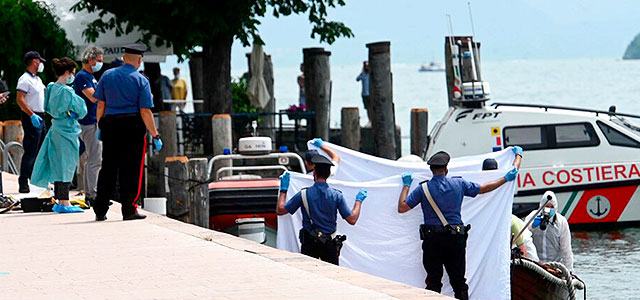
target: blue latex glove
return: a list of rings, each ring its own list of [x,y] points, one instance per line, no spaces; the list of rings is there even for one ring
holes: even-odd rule
[[[366,189],[361,189],[356,196],[356,201],[361,202],[361,203],[367,198],[368,194],[368,193]]]
[[[516,168],[514,168],[506,174],[505,175],[504,177],[507,182],[508,182],[512,181],[516,179],[518,173],[518,169]]]
[[[76,120],[80,117],[79,116],[76,112],[72,111],[68,111],[68,114],[69,118]]]
[[[323,148],[322,147],[324,143],[324,141],[320,138],[315,138],[312,140],[312,144],[317,147],[319,148]]]
[[[512,150],[515,155],[519,155],[519,156],[523,157],[523,149],[519,146],[515,146],[511,148],[513,149]]]
[[[37,128],[41,128],[43,123],[43,119],[38,115],[34,113],[30,117],[32,125]]]
[[[413,180],[412,173],[408,172],[404,172],[406,173],[402,173],[402,176],[403,186],[407,186],[407,187],[411,186]]]
[[[290,180],[290,176],[289,172],[285,172],[279,177],[280,179],[280,191],[286,192],[288,189]]]
[[[97,127],[95,133],[96,139],[100,141],[102,140],[101,137],[101,132],[100,128]]]
[[[533,224],[532,222],[532,227],[535,228],[539,227],[541,223],[542,219],[542,217],[540,216],[536,216],[534,219]]]
[[[153,147],[156,152],[160,152],[161,151],[163,147],[163,143],[160,137],[158,136],[159,137],[155,137],[152,139],[153,145]]]

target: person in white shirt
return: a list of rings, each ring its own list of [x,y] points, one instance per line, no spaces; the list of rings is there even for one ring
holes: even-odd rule
[[[24,62],[26,66],[26,72],[18,79],[17,88],[16,101],[22,112],[21,120],[24,133],[23,144],[24,152],[21,163],[19,181],[19,193],[30,193],[28,180],[30,179],[36,157],[46,134],[46,127],[43,119],[44,115],[44,97],[45,87],[41,79],[37,74],[44,71],[44,65],[45,59],[41,57],[39,53],[35,51],[29,51],[24,56]]]

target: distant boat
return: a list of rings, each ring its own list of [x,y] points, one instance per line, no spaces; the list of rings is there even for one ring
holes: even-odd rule
[[[429,65],[421,65],[421,66],[418,71],[421,72],[440,72],[445,71],[445,69],[440,63],[434,62],[430,62]]]

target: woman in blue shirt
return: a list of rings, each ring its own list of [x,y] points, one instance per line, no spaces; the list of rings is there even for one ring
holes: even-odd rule
[[[82,212],[81,208],[71,205],[69,199],[69,187],[78,164],[79,156],[79,142],[80,126],[77,120],[84,117],[87,113],[87,109],[84,100],[75,94],[74,90],[69,85],[73,83],[77,66],[72,59],[66,57],[59,59],[53,59],[53,66],[55,73],[58,77],[57,81],[48,84],[45,94],[45,110],[52,118],[52,125],[45,138],[36,160],[32,177],[32,184],[42,187],[48,187],[48,183],[54,183],[54,198],[59,201],[53,208],[53,212],[62,213]]]

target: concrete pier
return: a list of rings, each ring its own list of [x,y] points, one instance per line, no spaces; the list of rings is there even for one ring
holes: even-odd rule
[[[107,222],[94,222],[94,214],[90,211],[77,214],[29,213],[14,212],[0,215],[4,243],[0,243],[0,252],[5,254],[0,270],[0,288],[3,299],[323,299],[448,299],[442,295],[333,265],[295,253],[285,252],[226,234],[187,224],[165,217],[145,212],[149,217],[144,220],[123,222],[118,202],[110,207]]]

